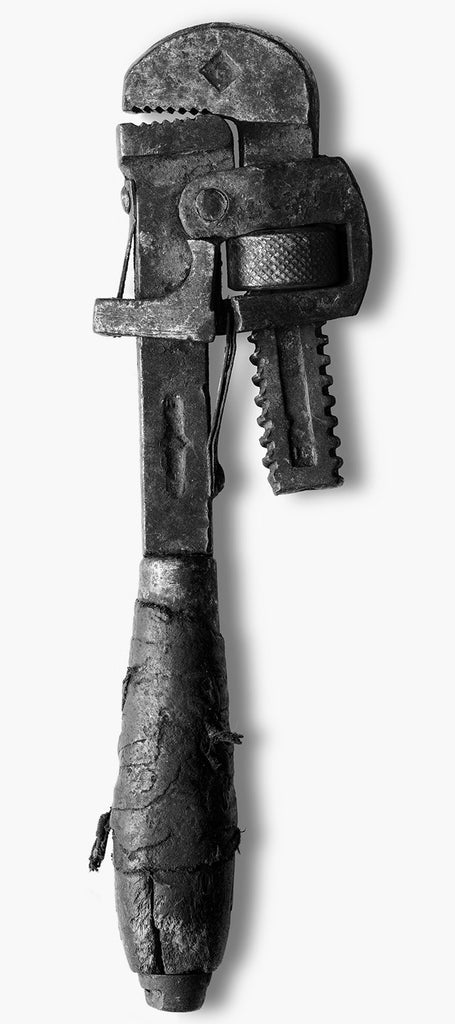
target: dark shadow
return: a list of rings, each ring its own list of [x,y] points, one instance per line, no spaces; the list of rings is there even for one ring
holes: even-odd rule
[[[363,433],[361,423],[357,413],[356,396],[361,385],[361,381],[353,366],[349,341],[349,320],[329,323],[323,327],[329,338],[329,344],[325,351],[330,355],[331,363],[328,369],[333,377],[334,382],[330,393],[337,399],[332,411],[339,421],[333,432],[341,439],[341,446],[337,453],[344,459],[340,472],[344,482],[343,486],[352,489],[358,489],[365,484],[367,471],[365,454],[362,442]],[[301,500],[308,496],[308,492],[302,492],[297,496]],[[315,496],[320,496],[322,492],[314,492]],[[324,494],[328,496],[334,493],[329,491]]]

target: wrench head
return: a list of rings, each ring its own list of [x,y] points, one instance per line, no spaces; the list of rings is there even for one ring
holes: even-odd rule
[[[129,68],[124,80],[123,109],[127,111],[211,112],[242,122],[275,123],[308,125],[317,139],[319,105],[316,82],[310,67],[300,54],[281,40],[258,30],[224,23],[211,23],[183,30],[167,37],[153,46]]]

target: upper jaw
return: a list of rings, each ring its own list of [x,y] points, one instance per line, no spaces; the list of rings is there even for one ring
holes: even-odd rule
[[[198,26],[178,32],[157,43],[132,65],[125,76],[122,109],[133,112],[181,114],[214,113],[242,122],[318,125],[318,99],[314,76],[303,58],[281,41],[257,30],[217,23]]]

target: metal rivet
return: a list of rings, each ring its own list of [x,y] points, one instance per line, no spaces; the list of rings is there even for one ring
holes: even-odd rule
[[[205,188],[198,193],[195,203],[198,214],[206,223],[214,222],[218,222],[226,213],[229,203],[228,197],[221,191],[215,188]]]
[[[121,199],[122,205],[126,213],[129,214],[131,207],[131,197],[129,189],[125,184],[121,190]]]

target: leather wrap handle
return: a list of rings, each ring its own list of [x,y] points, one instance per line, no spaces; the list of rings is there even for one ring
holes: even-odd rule
[[[117,908],[121,935],[131,969],[139,974],[149,1004],[161,1009],[190,1010],[202,1005],[210,975],[222,959],[227,938],[232,899],[235,852],[239,844],[235,793],[233,786],[233,744],[241,739],[230,732],[224,646],[219,630],[215,561],[208,556],[147,558],[141,563],[139,593],[136,604],[129,666],[123,688],[122,730],[119,745],[120,769],[110,818],[113,834]]]

